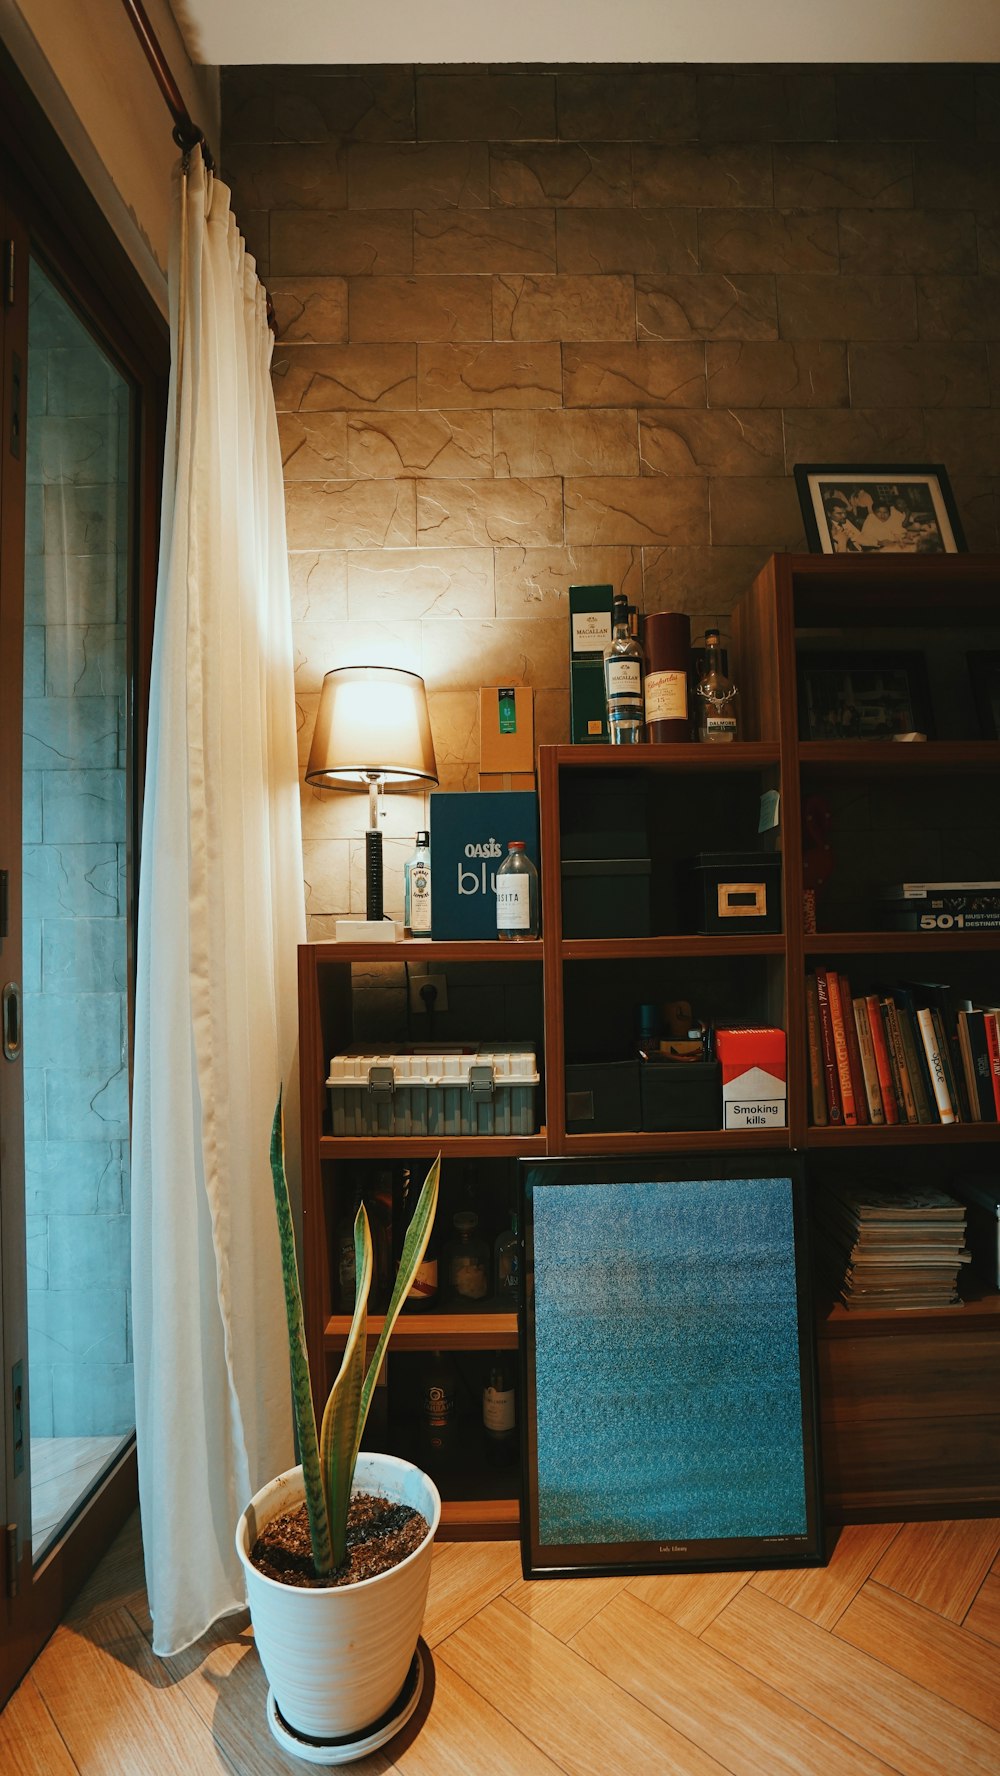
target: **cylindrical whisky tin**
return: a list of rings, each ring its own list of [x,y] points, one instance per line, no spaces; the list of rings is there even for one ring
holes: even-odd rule
[[[688,702],[688,677],[691,643],[690,617],[682,613],[655,612],[646,616],[644,638],[646,658],[645,711],[649,740],[654,743],[687,742],[691,737]]]

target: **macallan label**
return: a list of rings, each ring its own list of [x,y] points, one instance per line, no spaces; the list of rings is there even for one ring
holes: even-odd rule
[[[641,690],[641,667],[638,661],[631,659],[621,659],[609,658],[606,663],[607,689],[609,696],[639,697]]]
[[[688,712],[687,679],[683,671],[663,670],[647,674],[645,689],[645,710],[647,723],[663,720],[687,720]]]
[[[610,611],[575,612],[572,617],[572,652],[577,653],[603,653],[611,640],[611,620]]]

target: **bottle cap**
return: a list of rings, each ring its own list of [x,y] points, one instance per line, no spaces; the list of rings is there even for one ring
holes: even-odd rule
[[[416,835],[416,844],[419,846],[429,846],[430,840],[430,833],[427,831],[418,831]]]
[[[525,849],[525,841],[508,841],[508,851],[521,850]]]

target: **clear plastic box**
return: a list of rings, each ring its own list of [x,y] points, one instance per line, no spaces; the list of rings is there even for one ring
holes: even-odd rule
[[[527,1134],[536,1132],[535,1102],[539,1076],[535,1051],[530,1045],[512,1044],[504,1051],[459,1046],[389,1052],[353,1049],[332,1057],[328,1081],[333,1136],[431,1136]]]

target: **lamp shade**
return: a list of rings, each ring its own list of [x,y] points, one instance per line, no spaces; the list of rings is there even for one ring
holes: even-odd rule
[[[386,781],[438,780],[424,682],[418,675],[396,667],[350,666],[326,673],[305,777],[307,782],[332,786],[370,782],[374,777]]]

